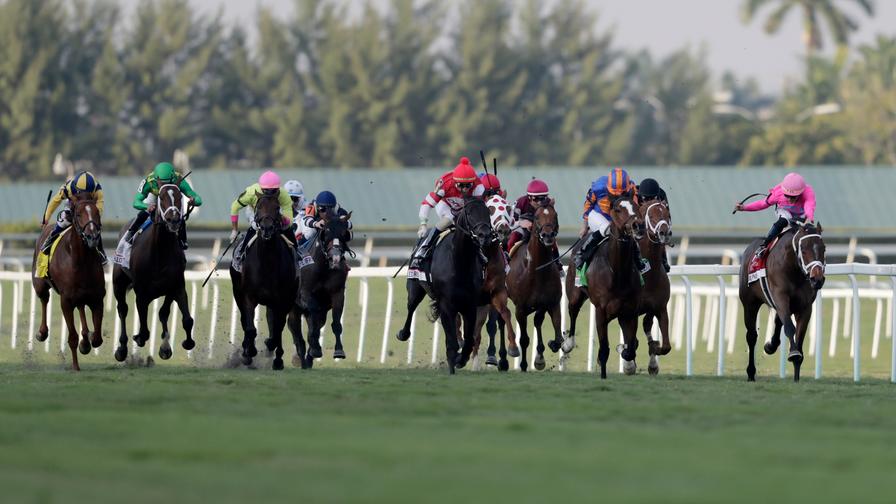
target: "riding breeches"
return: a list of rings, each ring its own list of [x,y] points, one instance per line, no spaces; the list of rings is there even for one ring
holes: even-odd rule
[[[597,231],[603,237],[610,225],[610,220],[600,213],[594,210],[591,210],[588,215],[588,227],[591,232]]]

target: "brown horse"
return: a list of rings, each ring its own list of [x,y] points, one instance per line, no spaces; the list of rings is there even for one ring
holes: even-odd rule
[[[667,307],[670,297],[670,283],[669,278],[663,266],[663,259],[666,253],[666,247],[671,242],[671,217],[668,204],[662,201],[653,201],[640,205],[640,214],[647,232],[639,241],[641,253],[650,263],[650,270],[644,275],[645,285],[641,292],[639,311],[644,316],[642,325],[649,347],[650,360],[648,366],[648,373],[655,376],[659,371],[657,355],[666,355],[672,350],[669,338],[669,319]],[[662,341],[662,346],[651,336],[654,318],[658,320]]]
[[[522,356],[525,363],[525,357],[516,341],[516,336],[511,324],[511,314],[508,308],[508,294],[506,280],[507,275],[505,267],[506,263],[503,242],[499,238],[482,247],[487,261],[484,272],[485,278],[478,295],[478,306],[474,334],[473,356],[477,356],[481,341],[482,328],[492,311],[496,312],[499,319],[503,324],[506,331],[506,349],[504,339],[500,340],[498,367],[499,371],[506,371],[510,368],[507,356],[515,357]],[[461,337],[458,335],[459,342]]]
[[[525,372],[527,368],[526,354],[529,342],[527,327],[528,316],[534,312],[534,322],[537,338],[536,356],[533,362],[534,367],[541,371],[545,368],[544,349],[541,327],[546,314],[550,314],[555,336],[549,343],[551,350],[556,353],[562,344],[561,313],[562,283],[552,262],[552,251],[559,229],[558,216],[551,201],[536,209],[532,234],[529,238],[525,250],[518,250],[512,257],[507,282],[507,289],[515,307],[515,315],[520,328],[520,343],[522,354],[520,369]]]
[[[794,381],[799,381],[801,365],[803,361],[802,349],[805,335],[811,317],[814,299],[825,280],[825,246],[822,236],[821,224],[791,222],[791,226],[779,236],[778,244],[766,253],[766,278],[749,283],[749,264],[761,240],[755,240],[746,248],[740,274],[739,296],[744,309],[744,319],[749,355],[747,370],[748,380],[755,381],[755,371],[754,348],[758,338],[756,326],[759,308],[765,303],[776,310],[774,337],[764,347],[765,354],[774,354],[780,344],[780,331],[782,326],[790,344],[789,361],[793,363]],[[791,316],[796,318],[796,326],[792,323]]]
[[[134,290],[139,321],[139,331],[132,339],[142,348],[150,338],[148,326],[148,309],[151,302],[160,297],[164,298],[158,313],[162,332],[159,356],[165,360],[172,356],[168,326],[171,304],[176,301],[182,316],[182,324],[186,337],[181,345],[186,351],[196,347],[192,335],[193,319],[190,314],[184,276],[186,259],[178,238],[180,227],[185,226],[189,211],[184,209],[184,198],[177,184],[167,184],[160,187],[156,208],[151,218],[151,223],[141,236],[135,239],[128,269],[116,264],[113,269],[113,290],[116,300],[118,314],[121,322],[118,348],[115,353],[115,360],[122,362],[127,358],[127,316],[128,312],[127,293],[130,289]],[[128,225],[122,229],[122,235],[128,229]]]
[[[621,353],[624,361],[624,369],[627,374],[633,374],[636,369],[634,361],[637,347],[637,318],[641,287],[639,276],[634,260],[634,248],[643,236],[643,224],[639,215],[638,204],[631,197],[625,196],[613,199],[610,211],[611,222],[608,234],[599,245],[587,270],[587,287],[579,287],[575,285],[578,273],[571,259],[565,280],[569,303],[570,325],[569,337],[563,342],[563,350],[568,353],[575,347],[575,328],[577,316],[586,299],[590,299],[596,310],[596,327],[600,345],[598,355],[602,378],[606,378],[606,365],[610,351],[609,344],[608,323],[617,317],[623,332],[624,346]]]
[[[60,238],[53,256],[50,261],[47,278],[37,278],[34,274],[41,243],[53,228],[52,224],[45,225],[35,249],[32,276],[33,288],[41,301],[42,309],[41,325],[36,335],[37,341],[44,341],[48,338],[47,311],[51,287],[57,291],[60,297],[62,311],[68,331],[68,342],[72,357],[72,370],[80,371],[76,348],[85,355],[102,344],[103,301],[106,291],[101,257],[96,249],[101,239],[101,222],[100,213],[93,198],[86,196],[74,196],[72,208],[72,229]],[[82,331],[80,345],[74,319],[74,309],[79,310]],[[86,307],[91,310],[94,331],[89,331],[85,311]]]

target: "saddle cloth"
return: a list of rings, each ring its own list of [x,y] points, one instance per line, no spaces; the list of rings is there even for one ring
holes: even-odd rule
[[[133,244],[129,243],[125,240],[126,232],[120,239],[115,252],[112,258],[112,262],[126,269],[130,269],[130,260]],[[138,239],[143,233],[147,229],[152,225],[152,221],[148,218],[140,227],[135,234],[132,242],[136,243]]]
[[[35,278],[46,278],[48,275],[49,265],[57,247],[62,240],[63,236],[71,230],[71,227],[68,227],[59,234],[51,246],[50,251],[48,255],[38,251],[37,258],[37,266],[35,270]]]
[[[762,278],[766,278],[766,259],[769,253],[779,241],[781,235],[777,235],[772,241],[761,256],[754,251],[748,267],[748,284],[752,284]]]
[[[442,242],[445,238],[453,232],[454,228],[452,226],[440,232],[435,239],[429,250],[430,255],[428,256],[422,261],[420,269],[413,268],[409,268],[407,274],[407,278],[414,279],[424,282],[430,282],[429,269],[431,254],[437,245]]]
[[[245,239],[245,235],[241,238],[241,242],[235,246],[232,255],[231,265],[236,272],[242,273],[243,260],[246,253],[258,239],[258,235],[256,232],[244,249],[240,246]],[[293,247],[292,243],[284,236],[279,235],[284,241],[293,251],[297,270],[313,264],[313,258],[308,255],[304,255]]]

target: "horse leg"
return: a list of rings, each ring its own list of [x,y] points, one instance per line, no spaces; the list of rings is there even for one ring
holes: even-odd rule
[[[418,281],[409,279],[407,282],[407,311],[405,323],[395,337],[400,341],[406,341],[410,338],[411,332],[411,326],[414,313],[416,309],[426,296],[426,292]]]
[[[47,311],[50,294],[50,290],[48,286],[46,286],[46,282],[41,285],[41,289],[35,286],[35,291],[41,302],[42,309],[41,310],[41,321],[39,329],[35,336],[35,339],[40,342],[46,341],[49,335],[49,331],[47,323]]]
[[[139,321],[139,328],[138,333],[133,338],[139,347],[144,347],[150,336],[148,325],[148,309],[150,300],[140,296],[137,296],[136,301],[136,305]]]
[[[516,341],[516,336],[513,329],[512,321],[510,312],[507,306],[508,297],[506,292],[502,292],[492,297],[492,306],[497,310],[505,324],[506,331],[507,351],[510,357],[518,357],[522,355]]]
[[[637,316],[628,316],[624,317],[619,317],[618,321],[622,329],[623,334],[624,348],[622,349],[621,356],[623,359],[623,372],[627,375],[633,375],[637,372],[636,357],[636,351],[638,347],[637,332]]]
[[[527,313],[520,307],[515,307],[515,313],[516,319],[520,329],[519,342],[521,351],[520,360],[520,370],[523,372],[527,372],[528,368],[527,355],[527,351],[529,343],[529,337],[527,327]]]
[[[741,300],[744,307],[744,321],[746,332],[746,341],[748,348],[748,362],[747,369],[748,381],[755,381],[756,368],[755,367],[755,346],[758,339],[757,324],[757,315],[761,304],[754,302]]]
[[[648,311],[644,315],[642,322],[642,326],[648,345],[649,362],[648,367],[648,373],[652,376],[658,375],[659,371],[658,359],[657,355],[661,350],[658,341],[652,337],[653,319],[657,314],[652,311]]]
[[[772,355],[776,352],[779,347],[781,342],[780,338],[781,330],[783,326],[783,322],[779,316],[774,317],[774,329],[772,333],[771,341],[765,343],[763,348],[764,352],[768,355]]]
[[[561,347],[564,353],[569,354],[576,346],[575,337],[577,317],[587,298],[584,293],[580,288],[574,288],[569,295],[568,301],[569,323],[568,336],[565,338]]]
[[[506,323],[502,318],[498,317],[497,321],[498,325],[499,336],[498,341],[499,341],[498,362],[498,370],[505,372],[509,370],[509,362],[507,358],[507,351],[505,345],[505,331]]]
[[[242,343],[242,361],[244,365],[248,366],[252,364],[252,360],[257,354],[257,350],[255,346],[255,339],[257,335],[257,330],[254,321],[254,312],[258,304],[248,299],[244,299],[244,307],[241,313],[241,320],[243,327],[244,335]]]
[[[598,361],[600,368],[600,373],[602,380],[607,378],[606,366],[610,351],[608,333],[608,321],[605,312],[601,307],[596,310],[596,328],[599,341]]]
[[[440,308],[440,314],[439,318],[443,327],[445,338],[446,358],[450,374],[455,374],[455,368],[458,352],[457,330],[455,314],[443,305]]]
[[[544,352],[545,348],[542,335],[542,325],[546,315],[546,311],[536,311],[534,317],[534,323],[537,341],[536,352],[536,356],[533,362],[535,369],[540,370],[544,370],[545,366]]]
[[[662,342],[661,346],[657,352],[658,355],[666,355],[670,353],[672,348],[669,337],[669,318],[667,306],[663,306],[658,313],[659,329],[661,333]]]
[[[554,333],[554,339],[548,342],[548,346],[554,354],[561,350],[563,342],[562,328],[561,324],[562,322],[560,302],[558,302],[553,306],[552,306],[548,312],[550,316]]]
[[[161,338],[162,342],[159,348],[159,357],[164,360],[170,359],[173,353],[170,344],[170,336],[168,328],[168,321],[173,300],[173,296],[165,296],[162,304],[159,310],[158,315],[162,330]]]
[[[78,357],[76,349],[79,338],[74,318],[74,306],[65,297],[61,297],[61,307],[64,319],[67,327],[68,335],[68,344],[72,358],[72,371],[80,371],[80,367],[78,361]]]
[[[321,358],[323,354],[320,342],[320,335],[321,329],[325,323],[326,314],[316,306],[311,309],[308,320],[309,328],[308,344],[309,348],[306,358],[311,361],[316,358]]]
[[[334,359],[346,359],[346,354],[343,348],[342,338],[343,326],[341,321],[344,308],[344,290],[340,290],[332,295],[331,328],[333,332],[335,341],[334,355]]]
[[[79,315],[81,326],[81,338],[79,342],[78,349],[81,354],[85,355],[89,354],[91,347],[89,340],[89,330],[85,313],[86,307],[80,305],[77,309]]]
[[[288,311],[284,308],[277,309],[276,307],[270,307],[268,310],[267,323],[268,321],[268,330],[274,345],[274,358],[272,364],[272,370],[284,370],[284,365],[282,357],[284,353],[282,345],[282,333],[286,322]]]
[[[306,350],[305,342],[302,334],[301,323],[301,313],[295,304],[288,315],[287,324],[292,336],[296,352],[292,359],[293,366],[307,369],[308,367],[305,360]]]
[[[486,326],[486,330],[489,337],[489,344],[487,350],[487,354],[486,365],[498,366],[498,361],[496,357],[495,337],[498,331],[498,324],[499,316],[493,309],[489,309]],[[501,344],[504,348],[504,343],[502,339]]]
[[[272,318],[274,314],[273,310],[269,308],[270,309],[266,309],[266,321],[269,329],[268,334],[263,343],[265,347],[265,357],[272,357],[274,351],[276,347],[274,339],[273,334],[270,330],[274,322]]]
[[[474,329],[474,340],[472,353],[472,357],[474,364],[473,369],[477,371],[481,369],[481,360],[479,357],[479,352],[481,344],[481,333],[483,325],[485,325],[491,311],[489,306],[483,306],[476,309],[476,321]]]
[[[802,352],[805,335],[808,327],[812,312],[812,306],[810,303],[807,308],[803,309],[796,317],[797,321],[796,330],[796,345],[794,348],[799,354],[798,358],[792,360],[794,371],[794,381],[800,381],[800,371],[803,360],[803,356]]]
[[[102,325],[104,313],[103,300],[101,298],[96,301],[90,307],[93,325],[93,331],[91,334],[91,338],[90,343],[93,348],[98,348],[103,344],[102,329]]]
[[[472,352],[475,335],[475,328],[477,324],[477,316],[478,308],[474,306],[466,309],[462,314],[463,324],[463,346],[461,352],[457,357],[456,368],[461,369],[466,366]]]
[[[194,324],[194,320],[191,315],[189,309],[188,299],[185,287],[183,287],[177,295],[175,299],[181,314],[182,326],[185,332],[185,338],[182,343],[182,349],[189,351],[195,348],[195,342],[192,335],[192,331]]]
[[[119,280],[126,276],[122,274],[121,277],[114,278],[113,292],[116,299],[116,306],[120,324],[120,331],[118,340],[119,344],[115,351],[115,358],[118,362],[122,362],[127,358],[128,348],[127,350],[128,339],[126,325],[127,327],[127,317],[129,309],[126,297],[127,291],[127,285]]]

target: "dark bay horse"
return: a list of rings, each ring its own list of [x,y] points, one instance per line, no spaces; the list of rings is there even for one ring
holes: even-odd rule
[[[148,323],[148,309],[151,302],[160,297],[164,298],[158,313],[162,331],[162,343],[159,348],[159,355],[163,360],[172,357],[168,319],[172,302],[176,302],[182,316],[182,326],[186,334],[182,347],[186,350],[192,350],[196,345],[192,337],[193,319],[190,314],[184,276],[186,259],[178,238],[178,232],[186,223],[189,212],[185,207],[185,199],[177,184],[167,184],[160,187],[156,206],[150,226],[134,242],[130,258],[130,267],[126,269],[116,263],[113,269],[113,290],[116,300],[118,314],[121,322],[118,348],[115,353],[115,360],[122,362],[127,358],[127,323],[128,305],[126,297],[128,290],[133,289],[136,299],[136,306],[139,319],[139,332],[132,338],[142,348],[150,338]],[[129,224],[122,229],[122,234],[128,229]]]
[[[327,312],[332,310],[331,328],[335,338],[334,359],[346,359],[342,341],[343,327],[341,321],[344,308],[346,283],[350,269],[344,258],[346,253],[353,254],[347,243],[353,238],[348,223],[351,217],[351,212],[344,215],[331,217],[328,212],[323,218],[324,226],[318,233],[310,252],[312,263],[301,267],[299,274],[298,296],[288,318],[288,326],[293,338],[296,350],[293,360],[294,365],[309,369],[313,367],[313,360],[322,356],[320,341],[320,332],[326,322]],[[308,323],[309,329],[307,354],[301,328],[301,323],[303,316]]]
[[[763,348],[768,355],[774,354],[780,344],[780,333],[782,326],[790,344],[788,359],[793,365],[795,382],[800,380],[800,368],[803,361],[802,349],[805,335],[812,313],[813,303],[819,290],[825,282],[825,246],[822,236],[821,224],[791,222],[791,226],[779,236],[777,245],[766,253],[766,278],[749,283],[749,267],[752,257],[762,240],[756,239],[746,248],[740,274],[739,296],[744,309],[744,319],[749,355],[747,370],[748,381],[755,381],[755,370],[754,350],[758,337],[756,326],[759,308],[764,304],[771,306],[776,313],[773,337]],[[791,316],[796,319],[796,326],[792,323]]]
[[[669,338],[669,319],[667,306],[670,298],[670,283],[668,275],[663,267],[667,246],[671,246],[671,217],[668,204],[662,201],[652,201],[640,205],[640,214],[645,226],[646,233],[639,241],[641,253],[650,263],[650,271],[644,274],[645,284],[641,292],[639,313],[644,316],[642,325],[649,347],[650,360],[648,366],[648,373],[655,376],[659,371],[658,355],[666,355],[672,350]],[[662,341],[661,345],[651,336],[654,318],[658,320]]]
[[[478,308],[482,305],[479,293],[483,292],[486,270],[489,260],[484,250],[499,241],[490,224],[489,212],[484,202],[477,198],[467,198],[463,207],[455,218],[455,226],[446,238],[437,243],[432,251],[430,274],[431,283],[424,287],[419,279],[409,278],[407,282],[408,296],[408,311],[404,325],[396,337],[401,341],[406,341],[410,336],[410,326],[414,311],[428,292],[433,299],[431,307],[432,318],[440,320],[445,334],[447,361],[450,373],[454,374],[456,368],[463,368],[469,360],[474,342]],[[459,349],[457,315],[462,316],[464,347]]]
[[[237,272],[231,264],[230,273],[233,286],[233,298],[239,309],[241,323],[244,334],[242,345],[242,363],[248,366],[257,354],[255,339],[257,335],[254,319],[256,307],[262,304],[265,308],[270,340],[265,343],[274,353],[272,369],[283,370],[283,358],[282,333],[288,316],[295,302],[298,284],[293,246],[282,233],[287,224],[280,212],[279,194],[275,192],[270,194],[259,194],[255,208],[254,221],[257,232],[253,243],[247,244],[242,264],[242,272]]]
[[[51,287],[59,294],[63,316],[68,330],[68,343],[72,357],[72,370],[80,371],[76,348],[85,355],[102,344],[103,301],[106,293],[102,261],[97,249],[101,239],[101,222],[100,213],[93,198],[85,196],[74,196],[72,203],[72,229],[58,239],[55,252],[49,261],[48,278],[36,278],[35,273],[40,246],[53,228],[52,223],[45,226],[36,244],[33,260],[32,283],[36,294],[41,301],[42,309],[41,324],[35,337],[39,341],[46,341],[49,334],[47,323],[47,309]],[[82,331],[80,344],[74,318],[74,309],[79,311]],[[89,331],[85,311],[88,307],[92,313],[93,331]]]
[[[608,323],[617,318],[623,331],[624,347],[621,352],[626,373],[633,374],[636,369],[634,361],[638,344],[636,337],[638,308],[641,290],[639,274],[634,263],[634,248],[643,234],[643,228],[636,202],[630,197],[623,196],[613,200],[610,212],[612,222],[609,227],[609,234],[599,245],[587,271],[587,287],[576,287],[575,282],[577,271],[571,260],[566,277],[566,285],[569,303],[570,327],[569,337],[563,343],[564,352],[570,352],[574,346],[575,327],[578,314],[585,301],[590,299],[596,310],[596,328],[600,344],[598,354],[602,378],[606,378],[606,366],[610,350],[609,346]]]
[[[534,367],[539,370],[543,370],[545,366],[543,341],[541,328],[546,314],[550,314],[555,336],[549,343],[551,350],[556,353],[560,348],[563,341],[562,335],[560,306],[563,285],[552,262],[552,251],[559,229],[558,217],[552,202],[540,206],[535,213],[532,233],[524,250],[520,247],[511,258],[510,269],[507,280],[507,289],[515,307],[515,315],[520,328],[520,344],[522,352],[520,367],[525,372],[527,368],[526,354],[529,342],[527,327],[528,316],[534,312],[534,322],[537,338],[537,354],[533,362]]]

